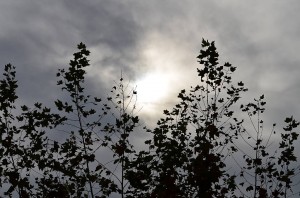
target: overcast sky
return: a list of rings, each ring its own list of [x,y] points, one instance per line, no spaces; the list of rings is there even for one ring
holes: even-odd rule
[[[299,10],[300,5],[299,1],[243,1],[239,0],[205,1],[193,0],[179,1],[163,1],[97,0],[73,1],[11,0],[0,2],[0,62],[2,66],[10,62],[17,67],[17,74],[20,85],[19,92],[24,102],[43,100],[50,98],[56,98],[57,92],[55,75],[57,68],[66,66],[76,50],[76,45],[80,42],[84,42],[92,53],[90,58],[92,65],[89,79],[97,89],[97,95],[101,95],[110,89],[113,81],[118,79],[122,70],[125,76],[133,82],[152,74],[159,74],[164,81],[159,83],[165,86],[167,91],[162,99],[151,104],[143,103],[143,110],[147,112],[147,105],[152,105],[151,109],[160,112],[167,104],[171,104],[178,91],[197,82],[196,69],[198,65],[196,58],[200,49],[202,38],[215,41],[222,60],[227,61],[238,67],[235,77],[236,80],[243,80],[250,90],[249,95],[251,99],[265,92],[268,104],[268,117],[274,121],[280,121],[284,117],[292,114],[300,118],[298,101],[300,81],[298,77],[300,70],[300,38]]]
[[[105,96],[113,85],[113,81],[119,79],[121,72],[133,83],[140,82],[149,76],[159,76],[157,84],[165,90],[160,100],[140,102],[143,107],[141,114],[156,119],[160,112],[173,104],[178,92],[183,89],[195,84],[198,80],[196,70],[198,66],[196,57],[200,50],[202,38],[214,41],[220,54],[221,62],[227,61],[236,66],[237,70],[234,77],[236,81],[242,80],[250,90],[245,98],[250,100],[264,93],[267,103],[266,121],[282,124],[285,117],[293,115],[300,120],[300,108],[298,104],[300,93],[300,55],[300,22],[300,2],[296,0],[281,1],[271,0],[260,1],[256,0],[247,1],[243,0],[187,0],[183,1],[165,0],[56,0],[1,0],[0,5],[0,64],[3,69],[4,64],[11,63],[17,67],[17,78],[19,82],[19,94],[24,104],[30,104],[34,101],[42,101],[46,103],[58,97],[60,93],[56,85],[56,80],[55,76],[57,69],[68,65],[78,43],[82,42],[86,44],[91,53],[91,67],[88,74],[89,90],[100,96]],[[153,91],[152,95],[159,94]]]
[[[127,80],[137,84],[149,76],[156,77],[157,86],[164,88],[162,96],[151,88],[147,92],[146,99],[151,95],[157,96],[160,100],[152,101],[140,101],[143,108],[140,113],[153,119],[157,119],[163,109],[168,108],[174,103],[178,92],[198,82],[196,70],[198,66],[196,57],[200,50],[202,37],[215,42],[222,61],[228,61],[238,68],[234,77],[236,81],[242,80],[250,90],[246,98],[250,100],[264,93],[268,103],[266,115],[268,121],[281,123],[286,116],[294,115],[300,119],[300,108],[298,104],[300,81],[298,74],[300,74],[300,38],[300,24],[298,20],[300,16],[300,3],[296,1],[258,1],[254,0],[248,1],[235,0],[209,1],[190,0],[180,1],[101,0],[87,0],[83,1],[75,0],[50,0],[11,0],[0,2],[0,65],[11,63],[17,67],[17,77],[20,85],[18,92],[23,103],[29,104],[35,101],[49,102],[59,96],[60,92],[56,85],[55,75],[58,68],[67,67],[79,41],[85,43],[91,52],[91,66],[88,76],[89,87],[96,95],[105,96],[112,86],[114,80],[118,80],[122,72]]]

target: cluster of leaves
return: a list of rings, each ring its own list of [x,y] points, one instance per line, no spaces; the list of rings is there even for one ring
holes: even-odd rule
[[[263,95],[252,103],[240,106],[241,111],[246,113],[253,128],[247,130],[243,119],[237,118],[237,113],[233,110],[242,93],[247,91],[242,82],[233,83],[231,77],[236,68],[229,63],[219,64],[217,51],[214,43],[203,39],[198,61],[203,67],[196,69],[201,82],[188,91],[182,90],[178,96],[181,101],[170,110],[164,110],[164,117],[158,120],[157,125],[153,130],[145,128],[144,132],[150,134],[151,138],[145,141],[144,150],[138,152],[134,147],[130,137],[140,124],[135,112],[136,91],[125,84],[122,77],[112,88],[111,95],[104,99],[87,95],[84,85],[86,69],[89,65],[88,57],[90,53],[82,42],[78,46],[78,52],[74,53],[74,59],[70,61],[69,67],[58,71],[57,75],[58,79],[57,84],[66,94],[65,98],[54,101],[56,107],[54,111],[37,102],[32,109],[24,105],[16,108],[16,91],[15,68],[9,64],[4,67],[4,79],[0,81],[0,191],[4,196],[35,197],[107,197],[114,195],[124,197],[155,197],[159,198],[186,197],[220,198],[225,197],[286,197],[293,194],[294,178],[299,172],[294,145],[299,133],[293,132],[299,124],[293,117],[286,118],[287,125],[282,133],[278,148],[275,153],[270,151],[271,139],[275,125],[268,137],[264,139],[262,114],[266,103]],[[230,171],[229,161],[236,161],[236,166],[241,170],[237,173]],[[245,152],[245,145],[251,148]],[[56,135],[60,138],[49,138]]]

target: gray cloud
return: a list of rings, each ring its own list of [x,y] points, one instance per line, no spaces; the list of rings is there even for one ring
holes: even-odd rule
[[[278,109],[279,113],[285,109],[299,115],[298,110],[293,103],[300,93],[296,89],[299,83],[298,79],[295,74],[299,73],[299,42],[297,38],[300,30],[297,20],[299,3],[293,0],[291,4],[270,1],[245,3],[240,1],[208,2],[190,1],[184,2],[162,1],[96,1],[90,0],[85,2],[79,1],[15,1],[11,3],[1,3],[0,57],[2,66],[10,61],[17,66],[21,94],[25,100],[29,101],[49,98],[57,93],[54,76],[57,68],[66,65],[76,49],[76,44],[82,41],[87,44],[92,53],[89,86],[90,90],[95,90],[99,96],[110,89],[113,80],[118,80],[121,70],[129,79],[134,80],[155,70],[161,70],[165,73],[172,73],[175,77],[169,80],[171,84],[177,83],[178,87],[172,86],[169,97],[157,104],[157,109],[163,109],[171,106],[178,91],[198,82],[196,75],[196,57],[199,50],[202,37],[211,40],[215,40],[221,57],[221,62],[228,61],[238,67],[235,79],[244,81],[250,89],[249,96],[253,98],[265,92],[271,109]],[[148,50],[157,50],[155,56],[148,56]],[[286,102],[291,106],[282,106],[281,96]]]
[[[136,60],[136,50],[139,33],[138,27],[132,17],[130,12],[125,4],[115,1],[86,1],[83,3],[79,1],[39,1],[17,1],[10,3],[1,3],[1,19],[0,42],[1,60],[0,64],[4,65],[9,62],[17,66],[18,78],[21,85],[21,93],[25,99],[41,98],[37,94],[44,95],[42,86],[48,88],[46,97],[49,97],[49,93],[55,93],[53,80],[57,68],[68,64],[68,60],[76,49],[76,44],[80,42],[86,43],[89,48],[103,48],[103,54],[93,54],[93,56],[100,56],[103,58],[97,62],[93,62],[96,69],[100,73],[108,68],[114,68],[113,74],[117,78],[121,70],[130,73],[129,65]],[[101,76],[105,82],[105,76]]]

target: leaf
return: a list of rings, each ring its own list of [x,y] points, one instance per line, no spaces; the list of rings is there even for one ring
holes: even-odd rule
[[[244,86],[244,84],[241,80],[238,84],[238,86]]]
[[[139,122],[139,120],[138,116],[134,116],[136,117],[132,117],[133,124],[134,122],[135,124]]]
[[[40,103],[35,103],[34,105],[35,107],[40,109],[42,104]]]
[[[102,169],[102,165],[97,165],[95,169],[95,172],[101,169]]]
[[[236,69],[236,67],[232,67],[231,65],[230,70],[232,72],[234,72]]]
[[[264,95],[261,95],[260,98],[260,100],[264,99]]]
[[[28,107],[26,105],[22,105],[24,106],[21,106],[22,111],[28,111]]]
[[[95,102],[101,102],[101,98],[94,97]]]
[[[246,191],[252,191],[254,189],[253,186],[248,186],[246,189]]]
[[[293,117],[289,118],[288,117],[284,120],[286,123],[290,123],[293,119]]]

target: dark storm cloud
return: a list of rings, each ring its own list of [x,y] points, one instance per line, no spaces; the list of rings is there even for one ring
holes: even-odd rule
[[[122,70],[129,71],[127,67],[130,63],[135,61],[136,41],[138,38],[138,28],[125,4],[117,1],[45,1],[13,1],[10,3],[1,3],[0,55],[0,64],[4,65],[10,62],[17,67],[17,73],[21,88],[20,90],[23,98],[28,100],[51,97],[55,92],[55,82],[54,78],[57,68],[68,64],[71,54],[76,51],[76,45],[80,42],[86,43],[88,48],[98,47],[109,48],[111,54],[100,54],[103,58],[93,65],[98,71],[113,66],[118,73]],[[122,60],[128,63],[128,65],[122,64]]]

